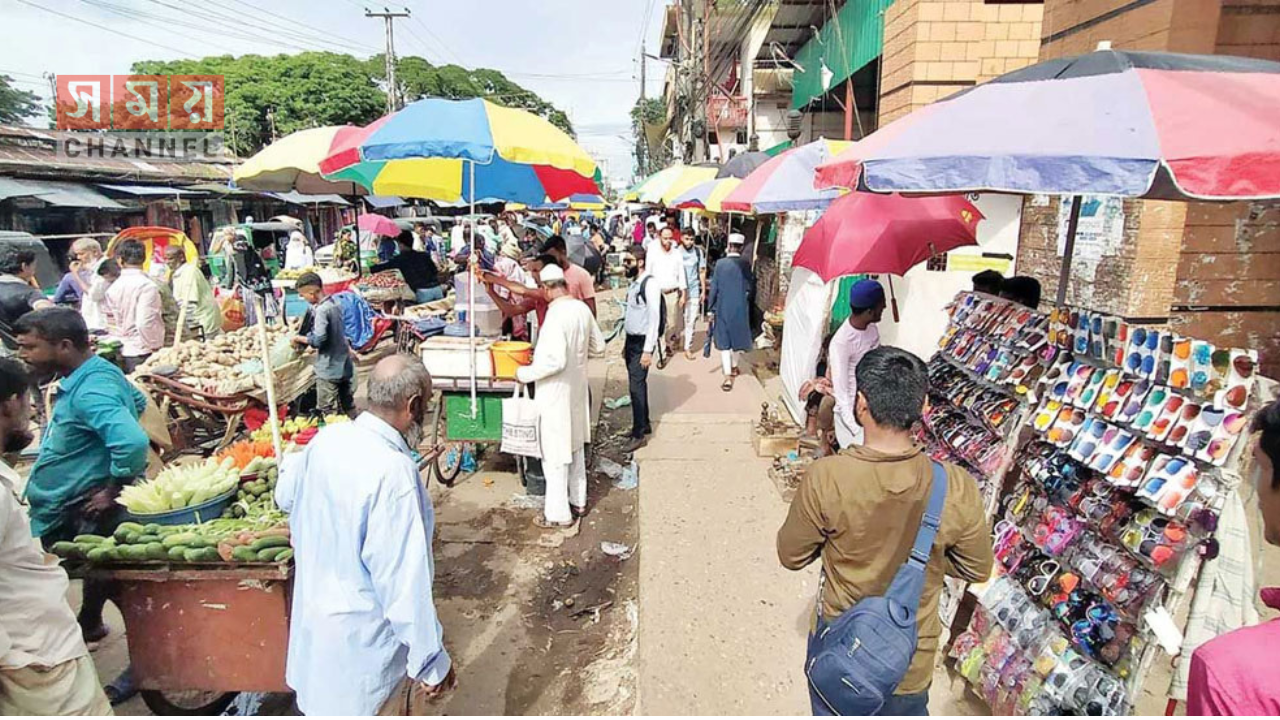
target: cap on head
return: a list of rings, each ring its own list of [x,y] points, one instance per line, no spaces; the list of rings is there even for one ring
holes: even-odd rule
[[[556,265],[545,265],[539,274],[539,278],[544,284],[548,282],[565,282],[565,276],[563,270]]]
[[[731,233],[728,235],[727,244],[730,246],[735,246],[742,247],[745,243],[745,236],[741,233]]]
[[[877,307],[885,303],[885,293],[883,288],[877,281],[870,279],[863,279],[851,286],[849,295],[851,308],[862,309],[869,309]]]

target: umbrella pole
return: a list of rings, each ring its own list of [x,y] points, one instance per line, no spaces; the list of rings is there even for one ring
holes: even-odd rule
[[[356,204],[356,220],[353,234],[357,248],[357,277],[363,276],[362,267],[362,258],[360,244],[360,234],[359,222],[362,206],[362,201],[356,193],[356,184],[353,180],[352,185],[353,194]]]
[[[900,322],[899,310],[893,286],[891,274],[886,274],[886,277],[890,293],[892,314],[895,324]]]
[[[471,260],[469,264],[469,279],[468,316],[470,347],[470,384],[471,388],[470,397],[472,420],[477,416],[477,394],[476,390],[477,374],[476,349],[475,345],[476,335],[475,312],[475,280],[480,256],[477,250],[477,230],[475,222],[475,161],[471,160],[469,164],[470,182],[471,248]]]
[[[1081,196],[1077,195],[1071,198],[1072,205],[1069,216],[1062,262],[1058,279],[1057,296],[1057,306],[1063,306],[1066,302],[1066,297],[1077,234],[1082,202]]]

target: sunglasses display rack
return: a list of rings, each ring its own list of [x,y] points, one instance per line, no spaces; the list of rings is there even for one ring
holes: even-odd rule
[[[1146,621],[1149,611],[1175,611],[1204,560],[1216,556],[1217,507],[1238,482],[1257,356],[1254,351],[1222,348],[1160,329],[1132,326],[1117,318],[1060,308],[1046,316],[1004,308],[986,296],[964,293],[952,305],[952,323],[942,341],[941,362],[931,363],[932,395],[958,398],[962,409],[972,390],[943,362],[997,386],[1010,386],[1035,409],[1021,415],[1009,445],[1022,444],[999,477],[1001,514],[993,529],[998,578],[985,588],[967,627],[954,638],[950,652],[958,670],[1002,714],[1122,714],[1128,711],[1159,648]],[[978,331],[985,328],[1003,342],[982,340]],[[1022,327],[1010,329],[1011,316]]]
[[[1045,315],[1003,299],[975,293],[961,292],[948,307],[949,323],[928,366],[930,379],[929,404],[916,436],[934,459],[953,462],[966,468],[975,478],[983,495],[986,514],[990,518],[996,510],[1003,478],[1012,459],[1017,434],[1031,411],[1028,389],[1035,386],[1057,354],[1056,348],[1047,354],[1049,323]],[[939,608],[944,624],[951,625],[966,588],[964,583],[947,578]]]

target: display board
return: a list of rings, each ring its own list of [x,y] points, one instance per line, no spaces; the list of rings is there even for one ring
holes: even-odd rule
[[[998,714],[1124,714],[1130,711],[1157,646],[1151,627],[1168,622],[1202,559],[1216,555],[1217,510],[1234,485],[1247,431],[1257,355],[1253,350],[1221,348],[1157,328],[1130,326],[1120,319],[1067,308],[1044,315],[989,296],[963,292],[949,308],[951,322],[930,365],[932,402],[921,433],[935,455],[958,460],[973,472],[996,513],[993,536],[998,578],[986,586],[967,628],[954,639],[949,652],[958,670]],[[948,584],[952,600],[959,587]]]

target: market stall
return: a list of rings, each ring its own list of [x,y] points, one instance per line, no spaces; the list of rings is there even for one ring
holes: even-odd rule
[[[272,500],[277,474],[273,442],[245,440],[211,458],[171,465],[154,478],[125,488],[119,499],[126,517],[108,537],[84,534],[52,546],[73,577],[118,581],[120,590],[117,601],[125,623],[132,670],[148,707],[158,714],[217,714],[241,691],[288,691],[284,678],[293,567],[287,519]],[[306,443],[315,430],[290,427],[289,443]]]
[[[314,368],[310,358],[298,353],[288,342],[293,331],[285,324],[263,327],[251,326],[207,340],[186,340],[156,352],[133,374],[141,386],[148,389],[167,412],[172,435],[188,447],[208,445],[222,447],[230,443],[239,431],[244,414],[253,408],[267,408],[269,403],[264,357],[270,363],[276,404],[288,404],[305,394],[314,384]],[[265,349],[261,337],[263,328],[267,337]]]
[[[958,671],[1001,714],[1128,714],[1141,693],[1149,668],[1161,650],[1172,656],[1185,651],[1180,621],[1188,592],[1219,551],[1219,532],[1238,533],[1230,518],[1242,518],[1238,489],[1246,429],[1253,410],[1256,351],[1221,347],[1154,327],[1131,325],[1118,318],[1062,306],[1048,316],[996,298],[964,292],[951,307],[951,324],[930,364],[932,406],[920,434],[935,458],[959,462],[978,478],[994,522],[998,578],[972,593],[978,600],[949,647]],[[954,613],[964,589],[951,581],[943,605],[946,620]]]

